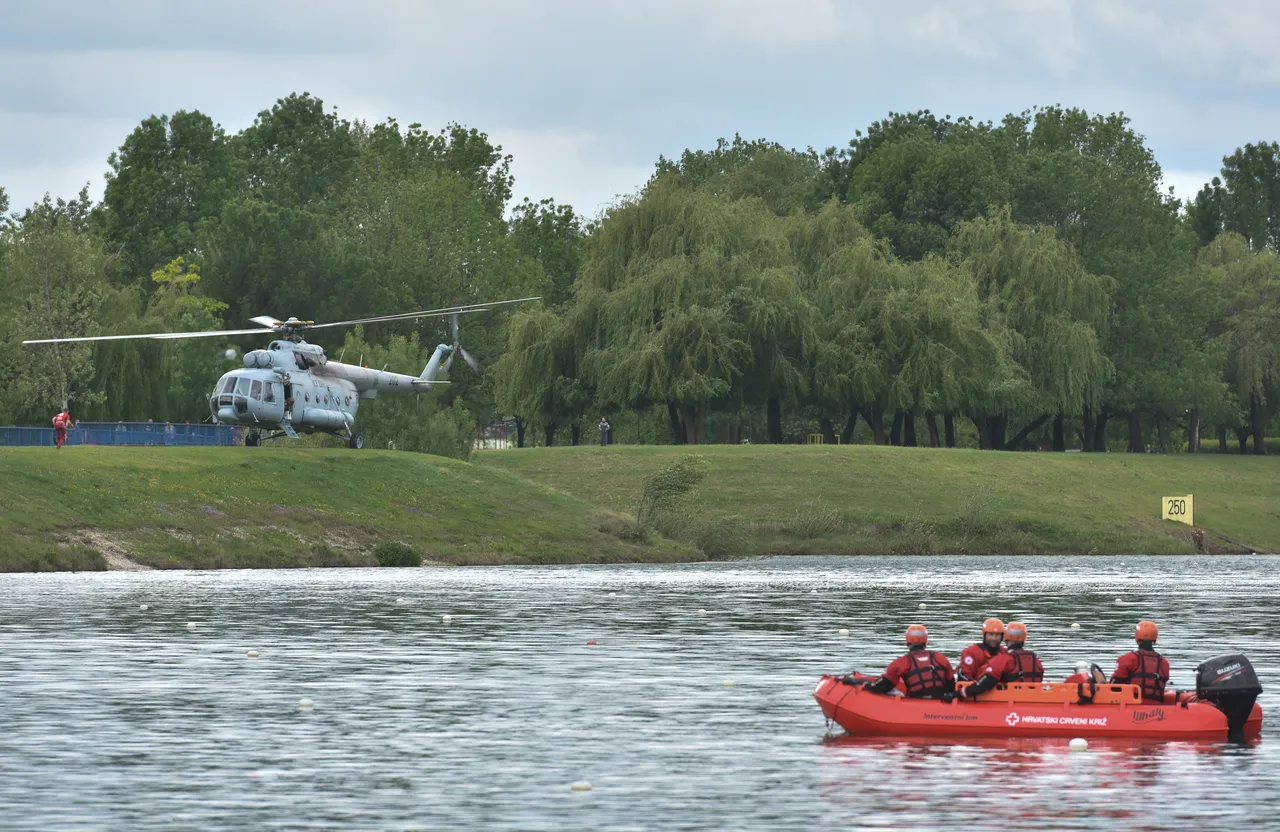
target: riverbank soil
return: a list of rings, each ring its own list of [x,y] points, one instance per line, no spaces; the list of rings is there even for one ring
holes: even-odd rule
[[[1258,551],[1280,553],[1280,458],[1205,454],[1165,455],[1001,452],[870,446],[753,446],[632,446],[544,448],[479,452],[472,459],[478,466],[500,468],[619,512],[632,512],[643,477],[687,453],[698,453],[708,462],[708,476],[668,521],[675,529],[719,523],[741,526],[750,538],[748,554],[790,553],[1189,554],[1198,552],[1194,529],[1206,530],[1201,550],[1211,553]],[[1195,528],[1160,519],[1161,496],[1194,494]]]
[[[503,470],[430,455],[349,449],[282,448],[90,447],[0,449],[0,571],[130,568],[200,568],[376,565],[372,547],[381,540],[398,540],[416,549],[427,563],[456,564],[523,563],[527,564],[697,560],[702,557],[693,547],[653,535],[640,538],[626,516]]]

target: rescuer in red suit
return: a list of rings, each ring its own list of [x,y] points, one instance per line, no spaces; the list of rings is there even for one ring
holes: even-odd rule
[[[1005,637],[1008,651],[994,656],[984,669],[981,677],[971,685],[959,690],[955,697],[962,699],[971,699],[995,687],[998,683],[1021,682],[1039,682],[1043,680],[1044,668],[1035,653],[1024,648],[1027,632],[1025,625],[1020,622],[1011,622],[1006,626]]]
[[[901,680],[908,698],[939,698],[954,691],[955,676],[949,661],[943,654],[927,649],[928,631],[922,624],[912,624],[906,632],[907,653],[890,663],[882,675],[866,686],[866,690],[876,693],[889,693]]]
[[[53,420],[53,425],[55,429],[55,445],[59,450],[65,442],[67,430],[73,426],[73,422],[68,409],[64,408],[61,412],[56,415]]]
[[[982,640],[965,648],[961,653],[958,669],[959,679],[972,681],[978,678],[990,660],[998,654],[1005,652],[1005,648],[1001,643],[1005,633],[1005,624],[998,618],[988,618],[983,623]]]
[[[1164,702],[1164,691],[1170,675],[1170,667],[1168,661],[1154,650],[1154,645],[1158,638],[1158,628],[1154,622],[1144,620],[1138,623],[1135,634],[1138,649],[1125,654],[1118,658],[1116,669],[1109,680],[1114,684],[1122,684],[1129,683],[1139,685],[1144,701]]]

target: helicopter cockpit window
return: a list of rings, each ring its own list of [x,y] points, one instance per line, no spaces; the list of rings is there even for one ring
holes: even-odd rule
[[[250,385],[250,380],[242,377],[237,380],[236,390],[236,394],[242,396],[248,396]]]
[[[251,388],[250,397],[256,400],[261,399],[262,391],[262,382],[259,380],[253,380]]]
[[[306,361],[303,355],[299,353],[294,353],[295,357],[295,361],[298,368],[302,370],[307,370],[308,366]]]
[[[224,380],[220,394],[230,394],[234,392],[236,381],[236,377],[229,377]]]

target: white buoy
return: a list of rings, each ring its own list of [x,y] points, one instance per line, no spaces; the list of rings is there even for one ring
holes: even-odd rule
[[[1088,750],[1088,743],[1086,739],[1077,737],[1070,740],[1069,745],[1070,752],[1082,752]]]
[[[399,605],[403,605],[407,603],[406,599],[402,597],[395,599],[395,604]]]
[[[255,658],[259,657],[259,652],[256,650],[249,650],[246,657]]]
[[[138,610],[145,611],[149,609],[149,605],[145,604],[141,604]]]
[[[591,791],[593,787],[588,781],[576,781],[570,785],[571,791]]]
[[[723,686],[728,687],[732,687],[737,685],[736,680],[724,680],[722,683]]]
[[[198,626],[195,622],[189,622],[186,626],[189,631],[195,631]]]
[[[312,700],[304,697],[299,700],[298,707],[301,709],[309,709],[313,708],[314,704]]]
[[[837,632],[840,637],[849,637],[850,634],[848,629],[842,628]]]
[[[452,618],[451,614],[442,614],[441,619],[443,623],[447,623],[451,622]]]
[[[699,615],[706,615],[707,611],[704,609],[699,609],[698,612]]]
[[[927,607],[926,603],[921,602],[918,606],[919,611],[920,610],[925,610]]]
[[[1116,598],[1115,601],[1116,604],[1121,604],[1123,603],[1122,599],[1118,598]]]
[[[609,595],[609,597],[617,597],[617,593],[615,592],[611,592],[607,595]]]
[[[1070,626],[1071,629],[1076,630],[1080,629],[1080,624],[1078,623],[1072,623]]]

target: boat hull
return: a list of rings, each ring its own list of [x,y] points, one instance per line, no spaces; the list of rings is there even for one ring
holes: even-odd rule
[[[1167,740],[1227,740],[1227,717],[1213,705],[1203,702],[1164,705],[1138,701],[1097,704],[1079,704],[1075,702],[1017,701],[1013,699],[943,702],[867,692],[863,687],[843,684],[837,677],[824,676],[813,693],[825,716],[852,735],[870,736],[995,737],[1106,737]],[[1244,729],[1245,738],[1256,738],[1262,731],[1262,711],[1256,703]]]

